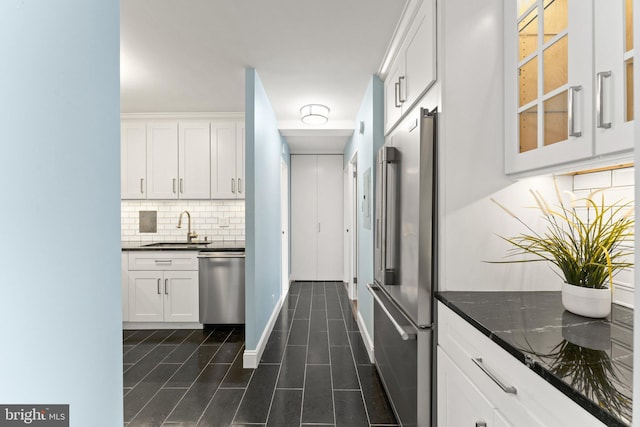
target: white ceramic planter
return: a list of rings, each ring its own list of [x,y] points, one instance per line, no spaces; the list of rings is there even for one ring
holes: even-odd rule
[[[565,309],[575,314],[587,317],[596,318],[602,318],[608,316],[611,311],[611,292],[609,288],[602,289],[598,289],[581,287],[565,283],[562,284],[562,302]]]

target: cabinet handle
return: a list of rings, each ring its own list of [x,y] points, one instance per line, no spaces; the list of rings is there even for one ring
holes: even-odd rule
[[[610,71],[606,71],[597,73],[597,92],[596,96],[597,122],[597,128],[607,129],[611,128],[611,122],[605,123],[604,120],[604,78],[611,78],[612,72]]]
[[[405,80],[405,76],[400,76],[398,80],[398,97],[400,104],[406,102],[406,98],[404,99],[403,100],[402,93],[403,81]]]
[[[168,295],[168,279],[165,279],[164,291],[165,295]]]
[[[318,232],[321,232],[321,225],[322,224],[318,223]]]
[[[158,278],[157,281],[157,294],[160,295],[161,295],[160,284],[161,279]]]
[[[475,423],[475,427],[487,427],[487,425],[486,421],[478,421]]]
[[[582,90],[582,86],[573,86],[569,88],[568,109],[569,132],[569,136],[578,137],[582,137],[582,132],[575,130],[575,98],[575,93]]]
[[[173,192],[175,195],[176,191],[176,179],[174,179],[176,178],[172,179],[172,186]]]
[[[238,178],[238,193],[242,193],[241,180],[241,178]]]
[[[156,264],[163,264],[168,265],[172,264],[172,260],[170,259],[158,259],[154,260]]]
[[[517,389],[513,386],[507,386],[490,371],[483,363],[482,358],[472,358],[472,361],[488,376],[506,393],[511,394],[517,394]]]
[[[394,85],[394,99],[395,107],[400,108],[401,106],[401,104],[399,104],[399,82],[395,82]]]
[[[141,178],[140,181],[140,190],[141,194],[144,194],[144,178]]]
[[[183,190],[183,178],[180,178],[179,183],[179,190],[182,195],[184,191]]]
[[[235,190],[235,179],[232,178],[231,181],[231,190],[233,194],[234,192],[234,195],[236,191]]]

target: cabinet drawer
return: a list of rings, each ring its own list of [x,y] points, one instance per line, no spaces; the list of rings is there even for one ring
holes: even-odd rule
[[[518,426],[539,426],[570,427],[578,425],[600,427],[604,425],[576,403],[532,371],[443,304],[438,303],[438,343],[469,379],[478,386],[492,403],[510,420],[519,420]],[[504,392],[488,374],[494,375],[496,379],[508,387],[515,387],[516,394]],[[487,374],[473,360],[482,359],[481,365],[489,372]]]
[[[198,266],[197,251],[130,251],[128,259],[129,263],[129,270],[149,270],[153,271],[158,270],[198,270]]]

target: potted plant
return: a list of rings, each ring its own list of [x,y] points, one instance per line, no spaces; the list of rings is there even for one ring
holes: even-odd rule
[[[613,287],[613,277],[622,269],[634,266],[628,260],[633,251],[631,246],[633,235],[634,223],[632,203],[620,201],[607,206],[604,197],[603,190],[596,190],[583,199],[579,199],[569,191],[570,201],[564,202],[554,176],[554,181],[558,203],[555,207],[550,206],[538,191],[530,191],[546,223],[546,230],[538,232],[494,199],[490,199],[507,213],[526,227],[526,232],[514,237],[501,237],[512,246],[508,256],[534,255],[533,257],[502,261],[506,263],[548,261],[559,269],[564,282],[562,288],[562,301],[565,309],[576,314],[597,318],[606,317],[611,311],[611,295]],[[581,212],[576,208],[583,202],[587,212]]]

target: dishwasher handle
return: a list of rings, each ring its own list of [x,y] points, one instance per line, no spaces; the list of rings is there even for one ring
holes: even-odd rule
[[[245,253],[243,252],[235,252],[229,251],[231,252],[199,252],[198,257],[199,258],[203,259],[210,258],[245,258]]]

